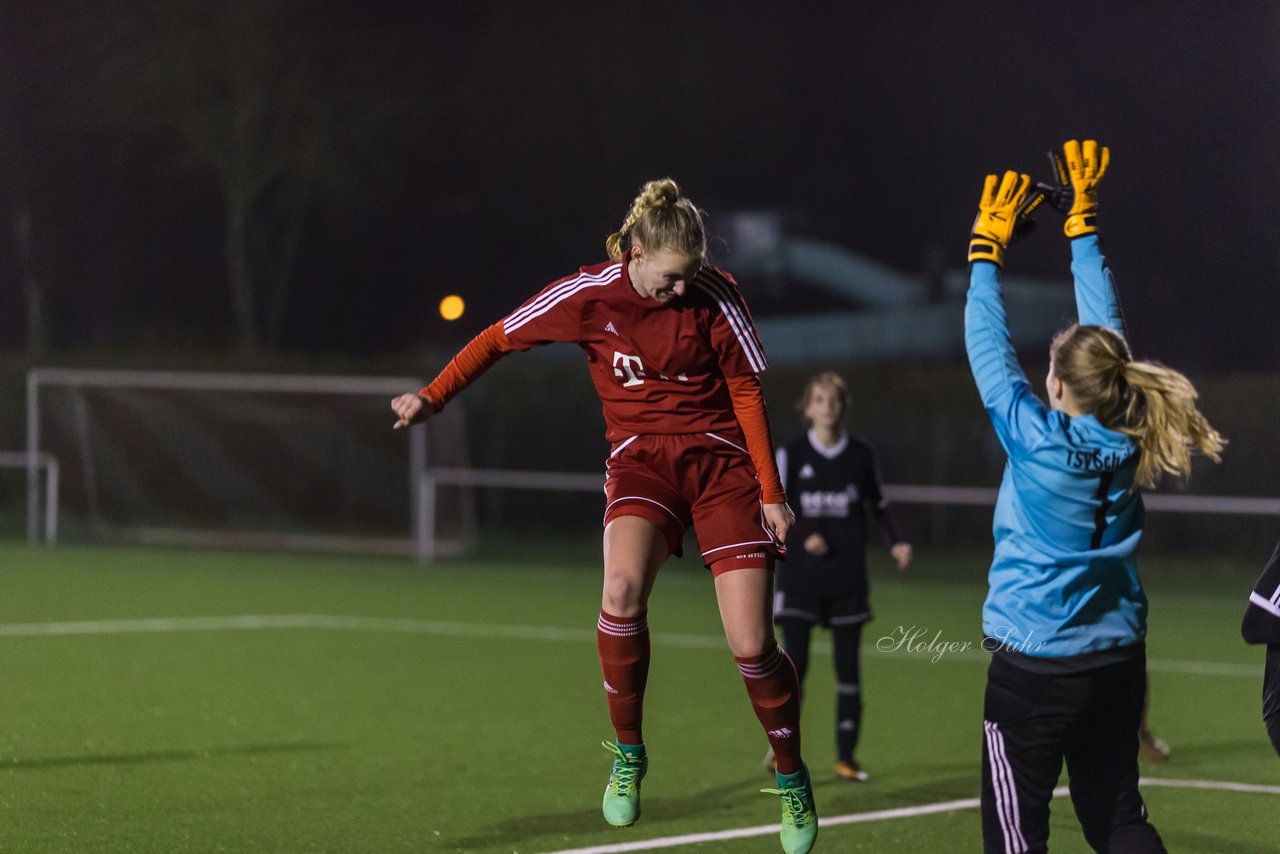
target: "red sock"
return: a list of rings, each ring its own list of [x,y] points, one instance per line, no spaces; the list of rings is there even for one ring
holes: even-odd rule
[[[769,650],[756,657],[735,657],[747,688],[747,692],[756,715],[765,730],[777,761],[777,771],[786,775],[801,770],[800,702],[797,675],[792,661],[785,652],[774,643]]]
[[[650,640],[647,623],[647,610],[633,617],[617,617],[601,610],[597,627],[597,642],[609,712],[619,743],[634,745],[643,744],[641,725],[643,714],[643,699],[650,659]]]

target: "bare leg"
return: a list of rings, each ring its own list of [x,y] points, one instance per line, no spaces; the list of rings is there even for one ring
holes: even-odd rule
[[[775,645],[772,623],[772,570],[763,568],[745,568],[724,572],[715,578],[716,595],[723,626],[730,649],[735,657],[757,657]]]
[[[666,540],[658,526],[638,516],[621,516],[611,521],[605,529],[603,542],[604,560],[604,579],[601,610],[619,617],[634,617],[645,609],[659,570],[668,556]]]

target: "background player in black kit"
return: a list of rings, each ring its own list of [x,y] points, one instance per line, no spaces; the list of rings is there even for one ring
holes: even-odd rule
[[[774,617],[783,634],[783,645],[794,662],[802,685],[807,668],[812,627],[819,623],[831,629],[837,684],[836,720],[837,778],[854,781],[867,780],[855,757],[862,715],[859,648],[863,625],[871,619],[865,563],[868,505],[872,511],[899,570],[907,568],[913,552],[895,521],[881,489],[877,463],[872,448],[843,429],[851,400],[845,380],[831,371],[810,378],[799,407],[810,430],[777,451],[778,466],[797,518],[787,540],[787,559],[777,571]]]

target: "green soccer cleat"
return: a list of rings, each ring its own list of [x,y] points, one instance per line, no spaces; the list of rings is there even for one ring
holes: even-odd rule
[[[627,750],[615,743],[605,741],[601,744],[615,756],[613,767],[604,793],[602,807],[603,816],[610,825],[617,827],[628,827],[635,823],[641,815],[640,794],[640,783],[647,771],[647,756],[641,747],[627,746]]]
[[[782,800],[782,815],[780,837],[783,850],[788,854],[808,854],[814,846],[818,832],[818,821],[811,782],[807,766],[801,772],[791,775],[778,775],[779,789],[762,789],[761,792],[780,796]]]

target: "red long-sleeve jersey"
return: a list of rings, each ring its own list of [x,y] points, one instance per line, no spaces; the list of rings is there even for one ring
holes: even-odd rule
[[[614,443],[642,434],[714,433],[745,442],[764,488],[764,500],[769,503],[785,500],[773,457],[772,444],[757,375],[768,367],[764,350],[738,286],[728,272],[705,266],[688,285],[683,298],[665,303],[639,296],[630,283],[625,259],[581,268],[579,272],[552,283],[468,344],[422,393],[439,409],[506,353],[557,342],[576,343],[586,354],[593,383],[602,402],[607,440]]]

